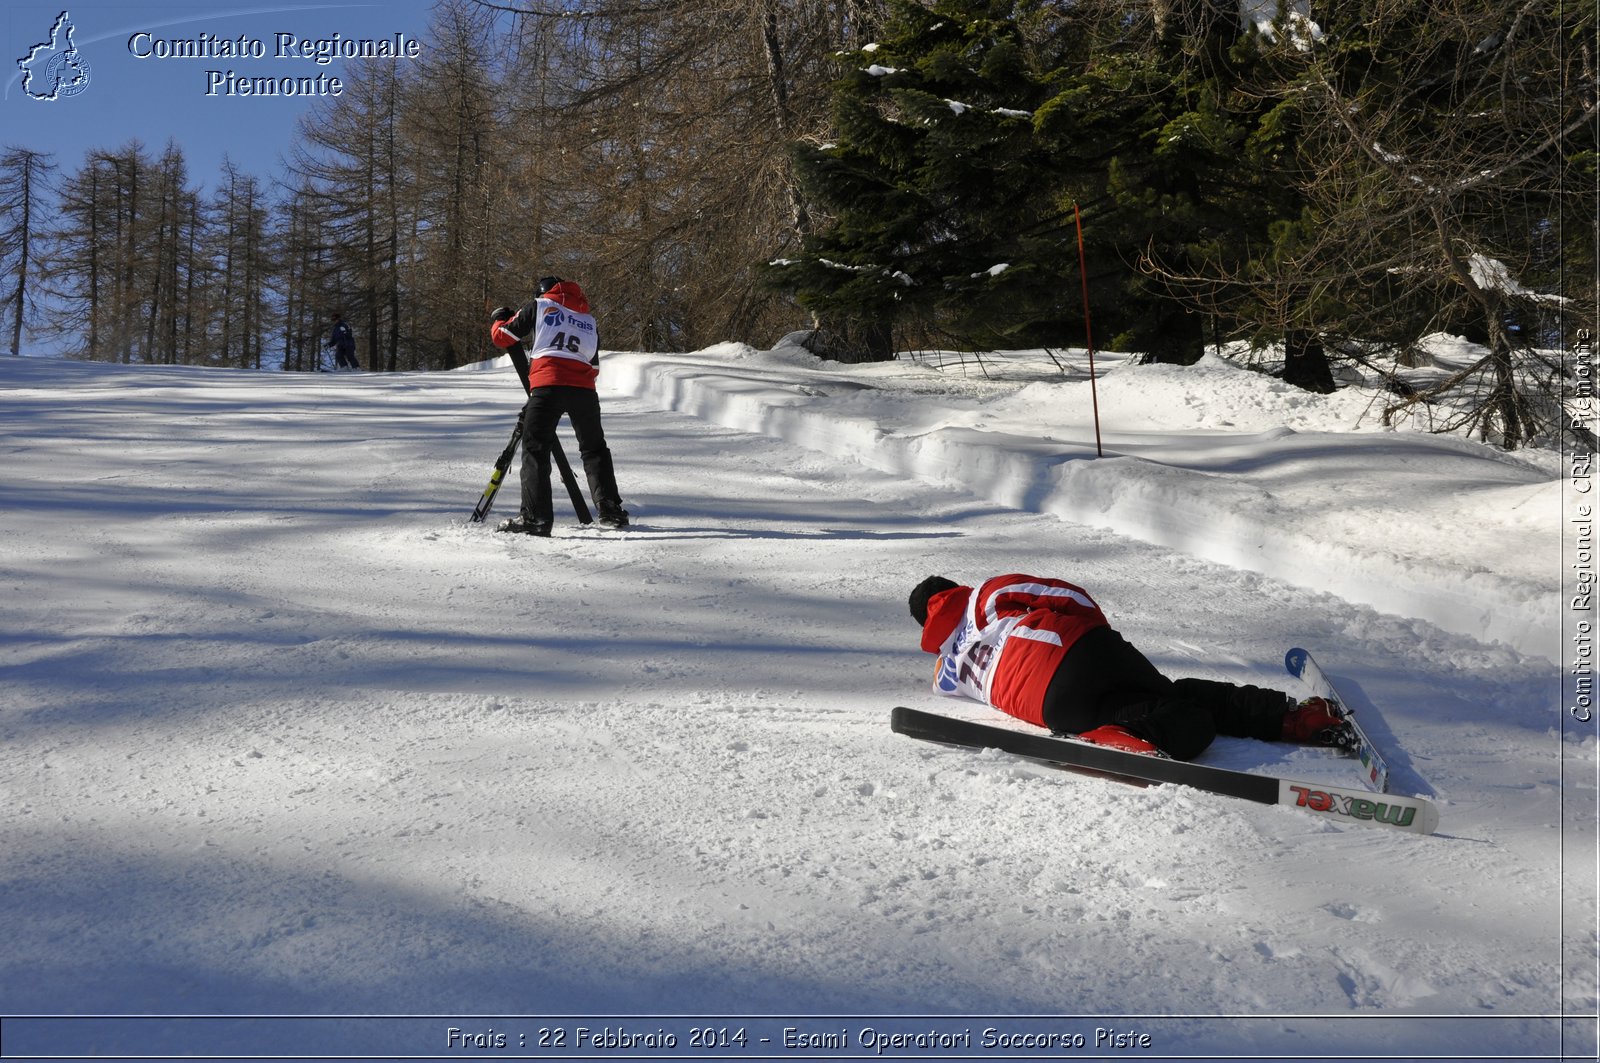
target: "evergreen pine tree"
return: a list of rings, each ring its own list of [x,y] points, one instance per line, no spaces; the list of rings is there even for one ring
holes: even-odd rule
[[[1034,110],[1050,96],[1051,72],[1024,39],[1018,25],[1019,0],[941,0],[929,9],[908,0],[896,0],[878,41],[844,57],[849,68],[834,89],[833,104],[834,143],[798,149],[796,170],[811,199],[828,219],[805,240],[801,255],[775,263],[773,282],[835,328],[822,352],[846,361],[892,358],[896,327],[912,342],[931,341],[984,349],[1057,337],[1077,266],[1050,181],[1051,153],[1034,132]]]
[[[1040,112],[1038,126],[1062,160],[1064,193],[1084,204],[1096,325],[1115,349],[1142,352],[1157,360],[1185,363],[1197,360],[1209,338],[1234,334],[1245,310],[1220,281],[1269,248],[1272,227],[1299,214],[1300,202],[1286,168],[1293,159],[1294,124],[1272,99],[1245,90],[1263,61],[1254,38],[1241,32],[1237,7],[1198,1],[1163,5],[1147,23],[1135,22],[1122,4],[1083,4],[1066,31],[1082,39],[1086,57]]]

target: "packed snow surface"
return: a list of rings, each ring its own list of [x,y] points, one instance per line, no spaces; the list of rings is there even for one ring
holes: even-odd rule
[[[417,1015],[414,1021],[7,1020],[6,1051],[444,1053],[449,1037],[510,1035],[498,1057],[535,1056],[547,1031],[666,1032],[690,1056],[690,1023],[771,1039],[728,1050],[771,1057],[872,1055],[864,1031],[907,1031],[895,1057],[960,1058],[961,1048],[911,1039],[1004,1036],[1058,1035],[1055,1055],[1149,1055],[1487,1056],[1592,1051],[1594,1010],[1594,736],[1563,725],[1559,458],[1380,426],[1367,390],[1313,396],[1218,357],[1186,369],[1104,361],[1094,390],[1077,360],[938,356],[856,368],[820,363],[796,347],[723,346],[689,355],[608,353],[601,376],[606,425],[634,529],[601,533],[562,517],[552,540],[511,537],[465,520],[516,418],[517,388],[503,364],[456,373],[311,375],[1,359],[0,764],[0,1010],[9,1015]],[[994,720],[988,709],[935,696],[905,595],[933,572],[970,583],[1010,570],[1068,578],[1091,590],[1119,628],[1167,672],[1297,689],[1280,662],[1290,645],[1310,647],[1390,754],[1394,789],[1437,801],[1441,833],[1415,837],[1167,786],[1143,788],[893,735],[886,720],[897,703]],[[1350,785],[1352,764],[1319,750],[1220,738],[1202,762]],[[514,472],[495,515],[516,512]]]

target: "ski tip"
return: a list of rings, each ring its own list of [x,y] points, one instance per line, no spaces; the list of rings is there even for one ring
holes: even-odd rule
[[[1310,658],[1309,652],[1302,648],[1297,647],[1289,650],[1285,657],[1285,666],[1288,673],[1298,678],[1302,676],[1307,662]]]
[[[892,732],[908,737],[932,741],[949,741],[948,728],[960,726],[960,721],[902,706],[898,706],[892,709],[890,717],[890,727]]]
[[[1391,795],[1373,795],[1372,800],[1378,807],[1379,815],[1374,817],[1374,823],[1380,826],[1399,827],[1403,832],[1421,836],[1430,836],[1438,833],[1440,822],[1440,812],[1433,803],[1424,799],[1413,799],[1416,814],[1412,819],[1395,818],[1404,815],[1406,810],[1397,810],[1392,806],[1396,799]]]
[[[1424,835],[1436,833],[1439,823],[1439,811],[1432,801],[1421,797],[1353,791],[1346,788],[1327,784],[1279,779],[1279,804],[1297,808],[1341,825],[1373,825]]]

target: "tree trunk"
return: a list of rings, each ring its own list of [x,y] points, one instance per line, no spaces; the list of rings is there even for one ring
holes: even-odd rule
[[[1298,388],[1315,393],[1328,394],[1336,390],[1324,348],[1319,338],[1307,329],[1289,329],[1285,337],[1286,358],[1283,374],[1284,381]]]
[[[895,360],[895,353],[892,324],[883,321],[857,322],[842,322],[819,323],[802,345],[820,358],[848,364],[855,364]]]
[[[29,267],[29,246],[31,241],[32,169],[31,161],[25,159],[22,165],[22,183],[21,198],[22,216],[20,228],[20,259],[17,275],[17,284],[14,297],[15,305],[11,343],[11,354],[17,357],[20,353],[20,344],[25,305],[26,284]]]
[[[1162,303],[1165,310],[1158,325],[1145,345],[1147,349],[1146,362],[1192,365],[1202,357],[1205,345],[1204,318],[1199,314],[1188,311],[1171,300]]]

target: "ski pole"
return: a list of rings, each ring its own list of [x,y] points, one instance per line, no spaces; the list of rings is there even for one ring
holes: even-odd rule
[[[1097,449],[1097,456],[1103,456],[1100,425],[1094,356],[1094,349],[1090,319],[1090,301],[1080,212],[1077,203],[1073,203],[1076,229],[1085,320],[1086,343],[1089,362],[1089,373]]]

